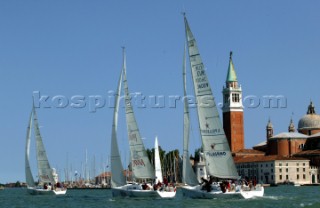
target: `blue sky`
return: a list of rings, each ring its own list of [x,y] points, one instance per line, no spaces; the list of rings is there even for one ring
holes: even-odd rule
[[[320,55],[319,1],[270,0],[254,1],[171,0],[155,1],[140,0],[98,1],[31,1],[5,0],[0,2],[0,90],[2,97],[0,104],[0,139],[1,143],[0,160],[0,183],[15,181],[25,181],[24,170],[24,154],[26,130],[28,119],[32,104],[32,95],[36,92],[49,96],[48,102],[42,103],[37,110],[43,138],[51,165],[57,168],[63,180],[68,161],[69,169],[80,172],[85,161],[86,149],[91,168],[95,157],[96,173],[101,170],[110,153],[110,139],[113,108],[108,102],[113,100],[110,91],[115,90],[122,63],[121,46],[126,46],[127,54],[127,75],[130,92],[139,92],[147,98],[146,107],[135,106],[136,118],[147,149],[153,147],[154,137],[158,134],[159,144],[165,150],[182,149],[182,119],[183,107],[180,101],[174,108],[170,102],[170,96],[182,96],[182,59],[185,36],[183,19],[181,12],[186,10],[189,23],[197,42],[217,103],[223,101],[221,92],[226,78],[230,50],[233,50],[233,59],[239,82],[242,86],[245,103],[244,119],[245,123],[245,144],[247,149],[265,140],[265,127],[270,117],[276,134],[287,130],[291,116],[297,128],[299,119],[306,113],[308,104],[312,99],[319,113],[320,103],[318,90],[319,70],[318,62]],[[128,158],[128,144],[126,138],[124,115],[120,113],[119,130],[119,140],[122,155]],[[263,103],[264,96],[284,96],[286,102],[286,106],[270,107]],[[195,117],[193,112],[191,151],[200,145]],[[71,107],[75,95],[85,97],[86,105],[82,108]],[[164,106],[157,108],[152,104],[152,96],[164,96]],[[106,105],[94,111],[94,100],[97,96]],[[250,109],[248,97],[254,98],[256,107]],[[58,108],[56,102],[61,97],[66,107]]]

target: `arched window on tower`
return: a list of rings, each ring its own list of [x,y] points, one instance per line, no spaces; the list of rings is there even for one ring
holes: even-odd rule
[[[240,97],[238,93],[233,93],[232,96],[232,102],[240,102]]]

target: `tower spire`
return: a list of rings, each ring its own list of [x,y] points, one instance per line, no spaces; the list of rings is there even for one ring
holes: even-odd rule
[[[315,114],[315,109],[314,105],[312,101],[310,101],[310,105],[309,103],[307,114]]]
[[[295,132],[295,128],[292,117],[291,118],[290,123],[288,129],[289,132]]]
[[[267,138],[268,139],[272,137],[273,137],[273,126],[271,122],[271,119],[269,118],[266,128]]]
[[[230,53],[229,64],[228,71],[226,80],[226,84],[227,88],[228,86],[233,87],[237,87],[237,78],[232,59],[233,52],[231,50]]]

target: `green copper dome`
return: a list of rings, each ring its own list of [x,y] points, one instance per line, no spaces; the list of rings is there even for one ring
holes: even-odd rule
[[[226,82],[237,82],[237,78],[236,74],[232,60],[232,52],[230,52],[230,57],[228,71]]]

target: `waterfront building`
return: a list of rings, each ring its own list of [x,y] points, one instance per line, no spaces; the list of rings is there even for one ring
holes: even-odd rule
[[[104,172],[99,175],[95,177],[95,184],[99,184],[103,187],[105,187],[110,186],[111,182],[111,172]]]
[[[249,157],[239,157],[235,158],[235,163],[241,177],[246,178],[250,180],[255,180],[258,182],[269,184],[298,184],[302,185],[305,184],[318,183],[319,179],[314,178],[311,173],[317,171],[314,167],[310,168],[308,159],[292,157],[284,157],[276,155],[271,156]]]
[[[291,120],[288,128],[288,132],[283,132],[273,136],[273,126],[269,118],[269,120],[266,129],[266,133],[267,137],[265,142],[260,143],[252,148],[257,150],[264,151],[267,155],[271,156],[275,155],[281,157],[285,157],[290,159],[303,158],[308,160],[309,169],[306,177],[310,178],[306,180],[311,184],[320,183],[320,126],[320,115],[316,115],[315,107],[312,101],[311,101],[308,107],[307,113],[299,120],[298,125],[298,132],[295,132],[295,128],[292,119]],[[295,182],[300,183],[297,178],[291,177]]]
[[[268,139],[267,144],[267,155],[277,155],[281,156],[290,157],[297,153],[302,151],[305,143],[306,143],[308,136],[297,132],[282,132]]]
[[[266,140],[261,142],[253,147],[253,149],[245,149],[244,122],[244,118],[242,100],[242,89],[239,84],[232,58],[232,52],[230,52],[229,63],[227,74],[226,84],[223,88],[223,105],[222,109],[223,113],[223,127],[231,150],[238,169],[239,175],[265,183],[276,184],[289,183],[307,184],[320,182],[319,176],[320,158],[320,115],[316,115],[314,103],[312,101],[308,107],[307,114],[299,120],[297,133],[292,117],[288,127],[288,131],[274,135],[273,125],[269,118],[266,128]]]

